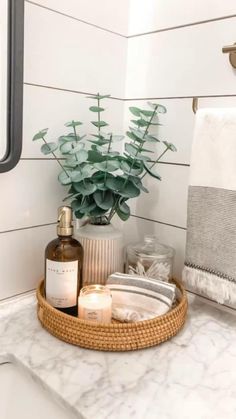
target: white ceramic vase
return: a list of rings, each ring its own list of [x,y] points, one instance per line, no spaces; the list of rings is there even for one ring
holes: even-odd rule
[[[123,238],[122,233],[111,224],[107,225],[99,225],[87,224],[76,230],[76,237],[82,245],[84,250],[83,271],[83,285],[96,284],[104,284],[111,273],[118,272],[124,272],[124,261]]]

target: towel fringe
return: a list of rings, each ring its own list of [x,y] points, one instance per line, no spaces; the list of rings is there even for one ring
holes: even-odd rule
[[[211,299],[216,301],[221,304],[228,303],[232,304],[236,304],[236,283],[227,280],[216,275],[200,270],[186,266],[185,266],[183,270],[182,277],[183,282],[185,286],[190,288],[191,291],[195,291],[202,295],[209,297]]]

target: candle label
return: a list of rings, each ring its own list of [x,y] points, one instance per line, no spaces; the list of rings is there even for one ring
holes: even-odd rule
[[[77,302],[77,292],[78,270],[78,261],[66,262],[59,262],[46,259],[46,298],[49,303],[54,307],[63,308],[76,306]]]
[[[102,322],[103,320],[103,309],[98,309],[94,310],[85,308],[83,308],[83,317],[85,320],[89,320],[98,322]]]

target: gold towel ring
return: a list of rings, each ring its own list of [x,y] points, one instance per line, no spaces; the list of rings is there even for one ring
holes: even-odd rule
[[[198,109],[198,97],[193,97],[192,104],[192,109],[194,113],[195,115]]]

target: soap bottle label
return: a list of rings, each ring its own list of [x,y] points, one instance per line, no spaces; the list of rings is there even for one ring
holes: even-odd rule
[[[77,295],[78,273],[78,261],[66,262],[59,262],[47,259],[46,260],[46,298],[49,303],[53,306],[59,308],[63,308],[72,307],[77,305]]]

